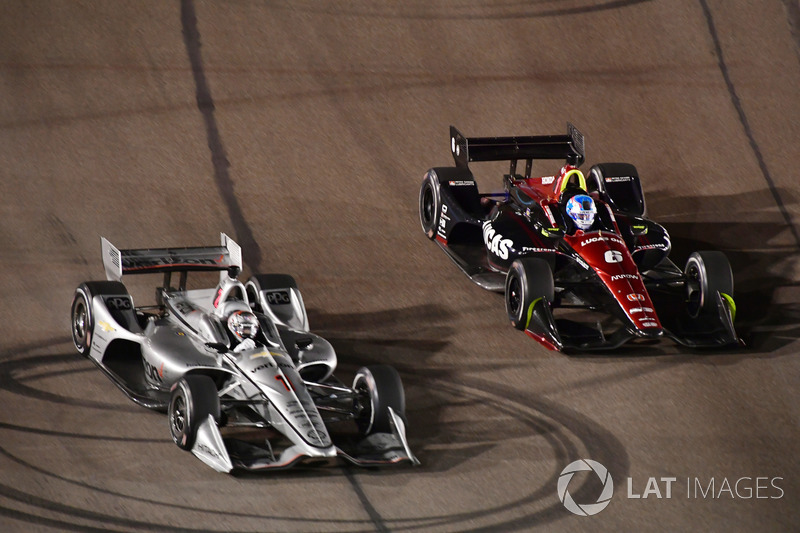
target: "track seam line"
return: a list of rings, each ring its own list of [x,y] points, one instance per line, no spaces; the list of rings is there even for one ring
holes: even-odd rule
[[[726,63],[724,59],[720,41],[716,29],[711,11],[706,0],[699,0],[702,9],[705,17],[718,61],[718,65],[722,75],[730,97],[751,148],[756,158],[758,165],[781,214],[794,238],[796,245],[800,248],[800,235],[793,223],[790,215],[776,187],[750,126],[741,101],[736,91]]]

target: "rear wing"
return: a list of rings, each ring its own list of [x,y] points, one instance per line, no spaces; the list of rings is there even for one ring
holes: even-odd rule
[[[120,281],[123,275],[132,274],[171,272],[204,271],[226,271],[232,267],[242,268],[242,258],[240,246],[225,234],[221,233],[221,246],[148,249],[135,249],[119,250],[105,238],[101,238],[102,256],[107,279],[113,281]],[[221,272],[221,279],[225,276],[226,272]]]
[[[451,151],[457,167],[467,168],[470,161],[511,161],[512,176],[515,172],[517,160],[527,160],[526,177],[530,177],[530,167],[533,159],[564,159],[573,166],[580,166],[585,160],[584,143],[584,138],[580,131],[568,122],[566,135],[511,137],[464,137],[454,126],[450,126]]]

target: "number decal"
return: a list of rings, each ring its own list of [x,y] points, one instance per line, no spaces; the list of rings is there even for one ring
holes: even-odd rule
[[[621,252],[614,250],[607,250],[604,255],[605,261],[608,263],[619,263],[623,261],[623,256]]]

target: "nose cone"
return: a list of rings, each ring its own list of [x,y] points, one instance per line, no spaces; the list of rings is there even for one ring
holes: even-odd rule
[[[573,247],[594,270],[609,290],[627,317],[637,334],[644,336],[658,336],[662,334],[662,327],[651,300],[636,266],[623,240],[615,234],[606,232],[596,232],[583,235],[572,243]]]

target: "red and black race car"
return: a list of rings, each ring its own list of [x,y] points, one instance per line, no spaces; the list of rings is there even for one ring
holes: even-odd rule
[[[504,293],[507,313],[513,325],[552,350],[614,349],[631,340],[667,337],[689,347],[723,346],[740,342],[734,328],[733,276],[729,262],[721,251],[692,252],[683,271],[668,258],[672,244],[665,228],[647,218],[645,201],[636,167],[626,163],[605,163],[593,165],[586,176],[577,168],[584,162],[584,138],[570,123],[566,135],[466,138],[451,125],[450,148],[456,166],[431,168],[423,178],[419,202],[421,226],[428,237],[436,242],[471,280],[483,288]],[[481,194],[468,163],[482,161],[510,161],[510,172],[503,177],[504,193]],[[557,175],[531,177],[533,160],[565,160]],[[525,161],[524,175],[517,173],[517,162]]]

